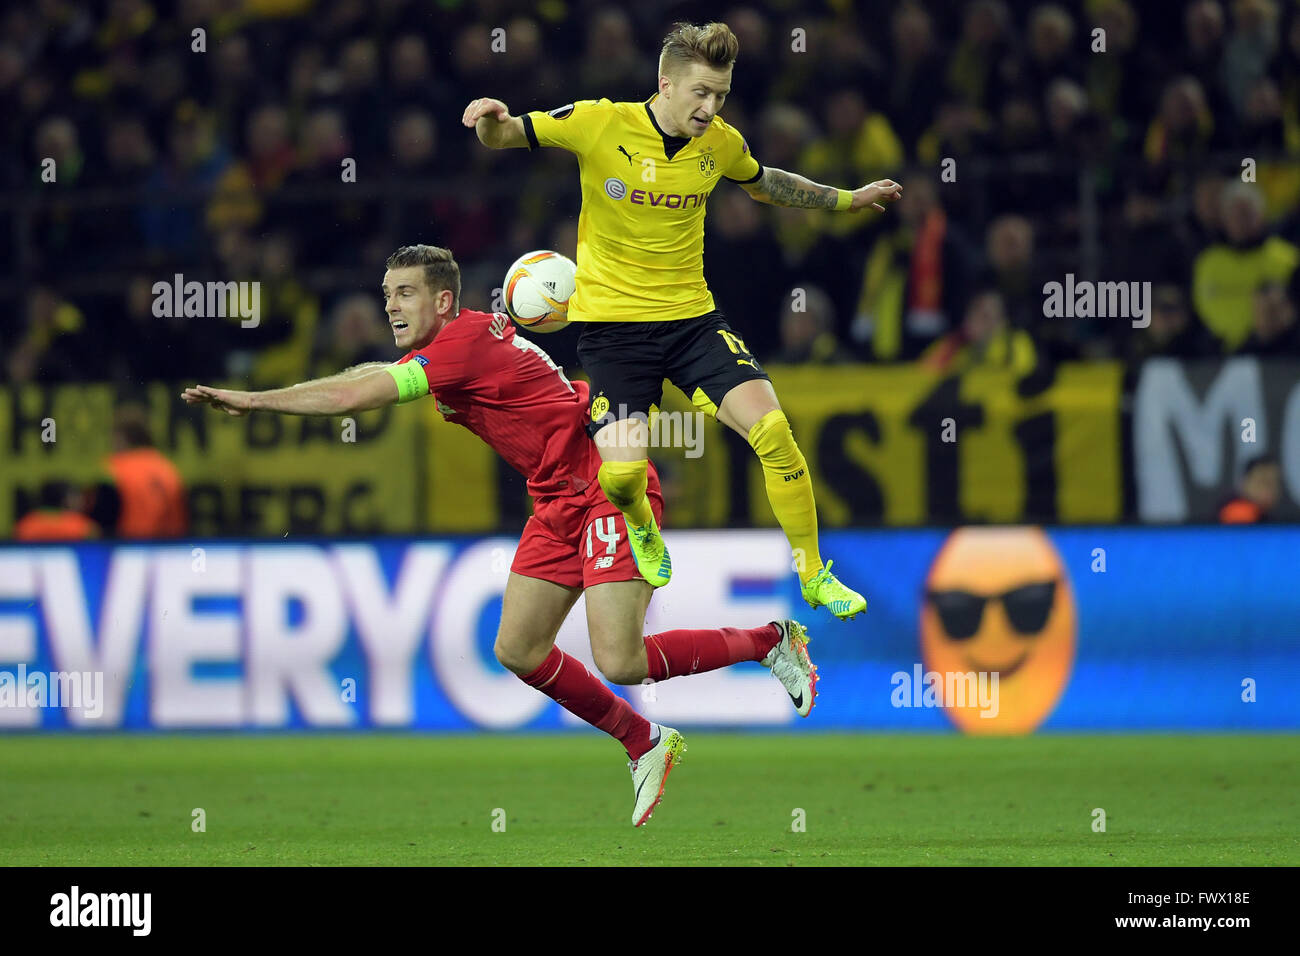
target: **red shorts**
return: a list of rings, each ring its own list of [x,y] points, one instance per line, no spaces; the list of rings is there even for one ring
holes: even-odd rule
[[[528,519],[511,568],[512,572],[570,587],[587,587],[606,582],[642,579],[630,548],[624,519],[620,511],[608,501],[598,482],[593,481],[585,493],[571,496],[552,496],[536,499],[533,514]],[[657,474],[652,464],[648,468],[647,495],[657,522],[663,527],[663,501]]]

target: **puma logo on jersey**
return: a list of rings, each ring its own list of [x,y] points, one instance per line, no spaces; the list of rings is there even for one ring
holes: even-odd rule
[[[746,359],[737,359],[737,364],[747,364],[759,371],[758,366],[754,361]]]
[[[500,313],[494,313],[494,319],[489,325],[488,329],[491,334],[499,339],[503,339],[505,330],[509,322],[508,317]]]
[[[629,153],[622,145],[618,145],[618,150],[626,156],[630,165],[632,164],[632,160],[634,155],[639,155],[639,151],[636,153]]]

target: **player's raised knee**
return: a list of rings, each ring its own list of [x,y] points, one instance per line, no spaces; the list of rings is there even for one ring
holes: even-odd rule
[[[540,665],[541,660],[533,661],[527,651],[519,647],[505,636],[499,633],[494,644],[494,653],[498,662],[512,672],[521,676],[530,673]]]
[[[605,680],[617,685],[638,685],[647,677],[647,670],[644,658],[610,653],[595,654],[595,664]]]
[[[646,494],[648,478],[646,458],[635,461],[627,462],[603,462],[598,473],[598,481],[610,502],[616,507],[623,509],[629,508]]]

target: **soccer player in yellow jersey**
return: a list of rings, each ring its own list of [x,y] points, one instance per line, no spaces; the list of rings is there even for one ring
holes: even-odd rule
[[[715,306],[702,274],[704,204],[721,177],[737,183],[755,200],[775,205],[852,212],[899,198],[902,186],[888,179],[850,190],[820,185],[792,173],[759,165],[741,134],[720,118],[740,44],[726,24],[678,24],[665,39],[659,63],[658,92],[644,102],[579,101],[550,111],[511,116],[504,102],[483,97],[469,103],[462,120],[490,148],[556,146],[578,155],[582,193],[577,252],[577,280],[566,317],[584,324],[577,352],[591,379],[591,430],[603,459],[598,478],[607,498],[624,514],[639,571],[656,587],[668,583],[672,567],[646,496],[649,416],[657,410],[665,377],[684,391],[698,408],[745,436],[761,461],[770,504],[792,547],[804,599],[813,607],[824,605],[839,618],[850,618],[866,608],[866,599],[837,580],[820,556],[814,494],[807,466],[767,375]]]

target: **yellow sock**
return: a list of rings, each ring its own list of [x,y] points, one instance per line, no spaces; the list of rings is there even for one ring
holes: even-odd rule
[[[795,441],[786,416],[779,408],[768,413],[751,428],[747,438],[762,464],[770,504],[790,543],[800,579],[805,583],[823,567],[818,546],[817,517],[813,490],[806,462]]]
[[[608,500],[622,512],[629,527],[641,527],[653,521],[653,513],[646,495],[648,459],[634,461],[603,462],[598,473],[598,480]]]

